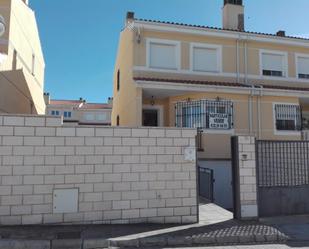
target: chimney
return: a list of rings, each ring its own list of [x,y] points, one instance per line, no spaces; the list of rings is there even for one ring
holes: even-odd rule
[[[133,22],[135,17],[135,13],[133,12],[127,12],[126,17],[126,23],[125,24],[127,25],[132,22]]]
[[[244,25],[245,27],[244,20],[244,11],[243,0],[224,0],[223,15],[223,29],[228,29],[233,30],[244,31]]]
[[[44,100],[46,105],[49,105],[50,103],[50,94],[48,93],[44,93]]]
[[[276,34],[277,36],[284,37],[286,36],[285,31],[281,30],[279,30]]]
[[[113,99],[114,98],[110,97],[108,99],[108,104],[111,105],[113,104]]]

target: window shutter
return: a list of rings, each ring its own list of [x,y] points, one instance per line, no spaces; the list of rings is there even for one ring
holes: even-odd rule
[[[177,60],[176,55],[177,51],[176,45],[162,44],[154,43],[150,43],[150,67],[154,68],[171,69],[177,69]]]
[[[262,56],[262,60],[263,70],[280,71],[284,72],[284,68],[283,66],[284,62],[283,61],[284,57],[282,55],[272,54],[263,54]]]
[[[309,58],[302,57],[298,57],[298,73],[301,74],[309,74]]]
[[[213,72],[217,72],[218,70],[218,53],[217,49],[201,48],[195,47],[193,50],[193,70],[196,71]]]

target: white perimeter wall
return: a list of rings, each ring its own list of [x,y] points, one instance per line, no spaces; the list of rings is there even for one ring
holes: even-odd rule
[[[0,225],[38,224],[63,224],[104,223],[108,224],[149,222],[154,223],[191,223],[197,221],[197,214],[196,165],[195,161],[186,161],[184,154],[186,150],[195,152],[195,140],[196,130],[189,129],[137,128],[64,127],[60,118],[56,117],[32,116],[9,116],[0,116]],[[62,200],[60,193],[68,194]],[[67,208],[66,213],[60,213]]]

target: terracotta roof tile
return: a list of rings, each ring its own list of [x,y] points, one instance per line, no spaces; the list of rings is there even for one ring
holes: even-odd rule
[[[204,81],[192,80],[172,79],[157,78],[139,77],[132,78],[136,81],[144,81],[161,82],[176,83],[189,84],[202,85],[217,86],[238,87],[242,87],[249,88],[253,86],[249,84],[236,83],[228,82],[224,82]],[[309,91],[309,88],[299,87],[292,87],[276,85],[266,85],[262,84],[263,88],[270,89],[286,90],[299,91]],[[260,85],[255,84],[256,87],[260,87]]]
[[[202,25],[198,25],[182,23],[166,21],[155,20],[145,19],[135,19],[135,20],[143,22],[148,22],[153,23],[164,24],[180,26],[189,27],[199,28],[217,30],[228,31],[245,33],[250,34],[261,35],[277,37],[282,38],[288,38],[302,40],[309,41],[309,38],[292,36],[279,36],[275,34],[265,33],[261,32],[247,31],[242,31],[231,29],[226,29],[215,27],[208,26]]]
[[[99,103],[86,103],[79,109],[111,109],[111,106],[107,104]]]
[[[82,102],[83,101],[75,100],[50,100],[50,104],[53,105],[62,105],[79,106]]]

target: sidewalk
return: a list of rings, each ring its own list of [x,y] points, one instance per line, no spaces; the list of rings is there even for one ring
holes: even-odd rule
[[[233,214],[213,204],[205,204],[200,206],[200,223],[191,225],[184,225],[180,226],[170,225],[150,225],[146,224],[138,225],[107,225],[73,226],[36,226],[0,227],[0,249],[19,249],[23,248],[40,249],[61,249],[66,248],[73,249],[93,249],[113,247],[138,247],[142,248],[151,247],[182,246],[218,245],[256,243],[270,243],[287,241],[288,237],[272,225],[266,225],[256,222],[242,222],[231,220]]]

